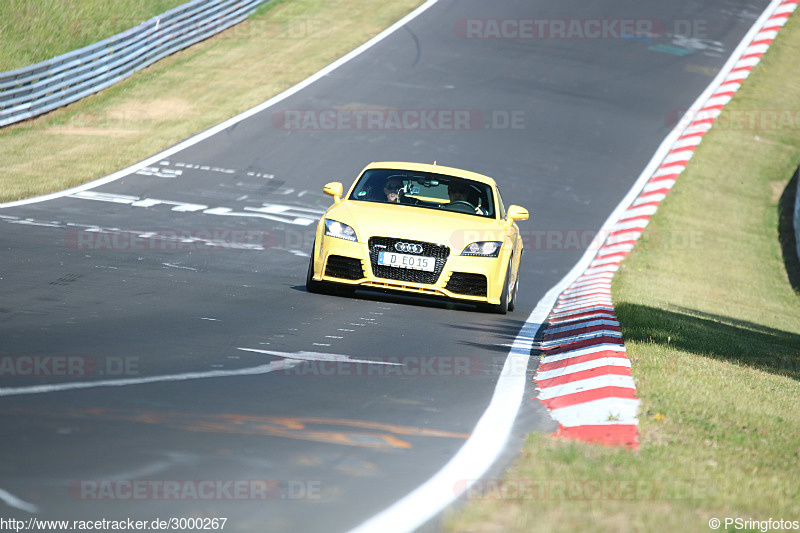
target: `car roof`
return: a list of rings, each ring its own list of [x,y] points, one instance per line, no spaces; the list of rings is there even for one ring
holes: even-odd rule
[[[461,169],[433,164],[429,164],[406,162],[372,162],[363,170],[374,169],[408,170],[422,172],[428,172],[451,176],[475,181],[487,184],[496,187],[496,182],[490,177],[477,173]]]

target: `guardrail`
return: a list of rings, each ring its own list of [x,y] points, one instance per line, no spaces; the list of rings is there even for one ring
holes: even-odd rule
[[[269,0],[193,0],[153,18],[131,29],[83,48],[22,68],[0,73],[0,127],[31,118],[76,101],[117,83],[136,72],[167,56],[212,36],[246,19],[258,6]]]

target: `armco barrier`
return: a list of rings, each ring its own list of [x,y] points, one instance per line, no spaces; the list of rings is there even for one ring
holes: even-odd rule
[[[91,45],[30,66],[0,73],[0,127],[31,118],[76,101],[110,86],[165,57],[210,37],[246,19],[258,6],[269,0],[194,0],[153,18],[131,29]]]

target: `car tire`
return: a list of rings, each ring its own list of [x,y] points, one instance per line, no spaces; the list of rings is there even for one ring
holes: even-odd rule
[[[311,255],[307,272],[306,283],[306,289],[309,293],[320,294],[326,293],[325,286],[326,284],[323,282],[313,280],[314,268],[314,263],[315,243],[312,247]]]
[[[518,289],[519,281],[519,272],[517,272],[517,276],[515,280],[513,288],[509,297],[507,312],[513,312],[516,307]]]
[[[316,281],[313,279],[314,269],[314,254],[315,246],[312,246],[312,254],[309,263],[306,280],[306,288],[307,292],[317,294],[322,294],[338,296],[350,296],[355,292],[355,288],[347,285],[343,285],[322,281]]]
[[[511,274],[511,264],[509,263],[504,281],[499,304],[487,304],[486,309],[490,312],[500,314],[506,314],[510,310],[509,305],[509,293],[510,293],[508,281]]]

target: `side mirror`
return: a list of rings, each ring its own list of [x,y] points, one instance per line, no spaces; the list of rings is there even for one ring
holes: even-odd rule
[[[333,196],[336,203],[340,202],[343,192],[343,187],[342,183],[338,182],[331,182],[324,185],[323,192],[328,195]]]
[[[521,221],[529,219],[529,211],[522,207],[515,205],[510,205],[507,211],[507,220]]]

